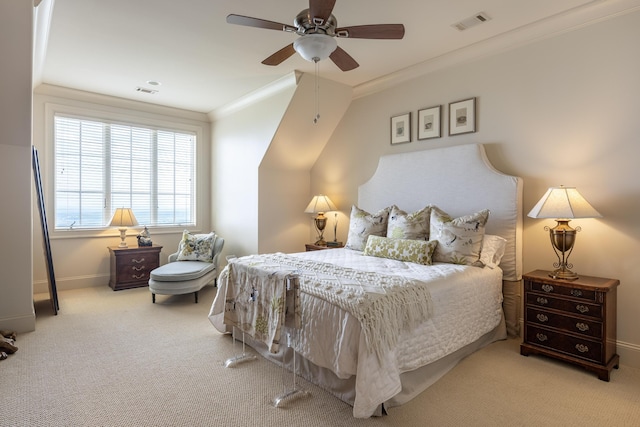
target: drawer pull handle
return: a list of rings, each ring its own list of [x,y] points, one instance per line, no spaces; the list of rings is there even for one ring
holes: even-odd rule
[[[146,266],[142,265],[143,266],[132,266],[132,269],[135,271],[140,271],[145,270]]]
[[[546,284],[545,284],[541,287],[543,291],[548,293],[553,291],[554,290],[553,286]]]
[[[575,348],[579,351],[579,352],[584,353],[588,352],[589,350],[588,346],[587,346],[583,344],[576,344]]]
[[[139,260],[135,259],[130,260],[134,263],[139,264],[144,262],[145,260],[145,258],[143,258]]]
[[[585,332],[589,330],[589,326],[586,324],[581,322],[576,324],[576,328],[582,332]]]
[[[538,297],[536,300],[539,304],[544,305],[548,304],[548,300],[547,299],[542,297]]]
[[[579,304],[579,305],[576,306],[576,310],[584,314],[589,312],[589,308],[587,306]]]
[[[140,279],[144,278],[145,276],[144,272],[143,274],[137,275],[132,275],[133,278],[137,280]]]
[[[546,322],[548,321],[548,317],[545,315],[540,313],[535,317],[541,322]]]
[[[572,289],[571,291],[571,295],[575,297],[581,297],[583,295],[581,290],[576,289]]]
[[[548,338],[545,334],[539,333],[538,334],[537,332],[536,337],[539,341],[543,342],[548,340]]]

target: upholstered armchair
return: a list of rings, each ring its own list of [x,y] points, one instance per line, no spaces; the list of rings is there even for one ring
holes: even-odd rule
[[[150,272],[149,289],[152,294],[152,302],[155,303],[156,294],[165,295],[178,295],[194,293],[196,304],[198,300],[198,291],[208,284],[216,282],[218,273],[218,261],[224,245],[224,239],[214,233],[204,234],[193,234],[185,230],[176,253],[169,255],[168,263],[155,269]]]

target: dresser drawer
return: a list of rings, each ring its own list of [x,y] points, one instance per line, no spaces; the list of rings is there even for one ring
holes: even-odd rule
[[[603,316],[603,305],[567,299],[564,299],[560,297],[554,297],[548,294],[538,294],[540,293],[527,292],[525,303],[528,305],[554,309],[563,311],[569,314],[574,314],[592,318],[597,320],[601,320]]]
[[[599,342],[572,336],[527,324],[526,333],[526,340],[528,343],[543,347],[559,352],[590,361],[601,364],[605,362],[603,359],[603,344]]]
[[[134,282],[147,281],[149,280],[151,270],[159,267],[159,262],[158,257],[148,253],[143,254],[129,254],[117,257],[117,281],[122,284]]]
[[[596,339],[600,339],[604,337],[603,323],[582,318],[561,314],[539,309],[532,307],[527,307],[526,312],[526,316],[527,322],[550,327]]]
[[[528,281],[527,284],[529,290],[550,295],[563,296],[567,296],[588,301],[597,302],[597,292],[593,290],[588,290],[580,289],[533,281]]]

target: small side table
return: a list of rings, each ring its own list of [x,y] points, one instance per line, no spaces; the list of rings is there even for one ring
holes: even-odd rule
[[[309,244],[305,244],[305,247],[306,251],[314,251],[319,250],[332,249],[343,248],[344,246],[345,245],[333,246],[324,246],[316,245],[311,243]]]
[[[617,288],[620,283],[617,279],[582,276],[572,281],[550,278],[549,271],[537,270],[524,275],[524,339],[520,349],[522,355],[538,354],[551,357],[580,366],[597,374],[599,379],[609,382],[611,369],[619,367],[619,357],[616,351],[616,318]]]
[[[110,278],[109,285],[114,291],[147,286],[151,271],[160,266],[159,255],[163,246],[143,246],[126,248],[114,247],[109,247],[110,255]]]

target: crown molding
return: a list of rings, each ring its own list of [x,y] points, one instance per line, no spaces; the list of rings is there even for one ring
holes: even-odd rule
[[[445,69],[510,50],[583,28],[587,26],[640,10],[640,0],[595,0],[583,5],[509,31],[431,59],[359,85],[354,87],[354,99],[362,97],[388,89],[402,83],[439,70]]]
[[[212,122],[246,108],[272,96],[284,90],[296,87],[303,73],[296,70],[269,84],[247,94],[227,104],[208,113],[209,120]]]

